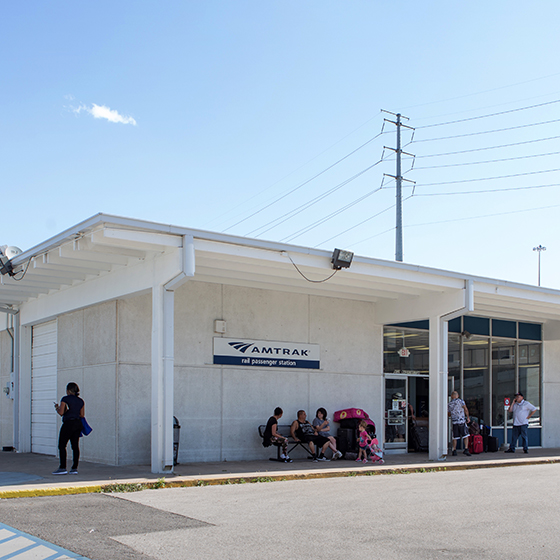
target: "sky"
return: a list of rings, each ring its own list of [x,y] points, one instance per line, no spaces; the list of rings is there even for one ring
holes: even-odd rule
[[[541,286],[560,289],[560,59],[560,3],[554,0],[496,2],[340,0],[141,1],[33,0],[0,4],[0,176],[3,198],[0,243],[28,249],[99,212],[322,249],[343,248],[364,256],[395,260],[396,132],[395,113],[402,114],[403,161],[403,261],[408,263],[536,285],[538,269],[536,246],[541,245]]]

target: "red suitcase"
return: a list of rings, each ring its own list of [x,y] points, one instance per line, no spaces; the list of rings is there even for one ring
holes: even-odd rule
[[[482,435],[471,435],[469,438],[469,450],[471,454],[478,454],[483,452],[483,439]]]

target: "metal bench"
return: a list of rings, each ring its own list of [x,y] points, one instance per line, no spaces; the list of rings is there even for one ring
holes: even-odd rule
[[[314,454],[310,451],[308,444],[302,441],[295,441],[292,437],[290,432],[291,426],[289,425],[277,425],[277,433],[288,438],[288,456],[296,447],[301,447],[306,452],[309,459],[314,458]],[[272,445],[277,448],[277,458],[271,457],[268,460],[282,462],[287,462],[280,457],[281,453],[281,444],[272,442]],[[264,440],[264,432],[266,428],[266,425],[259,425],[258,430],[259,436]]]

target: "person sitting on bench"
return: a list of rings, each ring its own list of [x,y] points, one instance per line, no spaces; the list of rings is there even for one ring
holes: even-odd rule
[[[276,445],[280,445],[282,449],[282,453],[280,454],[280,458],[287,462],[293,462],[288,455],[287,449],[288,445],[288,439],[277,432],[278,420],[283,416],[283,409],[277,406],[274,411],[274,415],[269,418],[263,436],[263,445],[267,447],[274,444]]]
[[[303,410],[299,410],[297,414],[297,420],[294,421],[291,426],[291,435],[295,442],[303,441],[308,444],[311,452],[314,456],[314,460],[326,461],[328,460],[324,455],[324,453],[329,446],[329,439],[320,435],[316,435],[313,427],[307,420],[306,412]],[[316,456],[315,443],[322,449],[318,458],[317,455]]]

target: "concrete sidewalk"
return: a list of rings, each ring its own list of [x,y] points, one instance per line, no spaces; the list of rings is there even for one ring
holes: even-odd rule
[[[58,465],[56,457],[34,454],[22,454],[11,452],[0,452],[0,498],[98,492],[111,485],[142,485],[148,487],[190,486],[276,480],[310,479],[315,478],[385,474],[478,468],[489,468],[560,462],[560,449],[539,449],[531,449],[528,455],[519,450],[514,454],[500,452],[476,454],[469,458],[460,453],[455,457],[450,456],[444,461],[429,461],[426,453],[413,453],[397,455],[385,455],[385,465],[358,463],[352,460],[342,460],[316,463],[306,459],[295,459],[293,463],[280,463],[268,460],[179,464],[175,468],[173,474],[160,475],[152,474],[149,465],[109,466],[95,463],[81,462],[78,475],[51,475]]]

